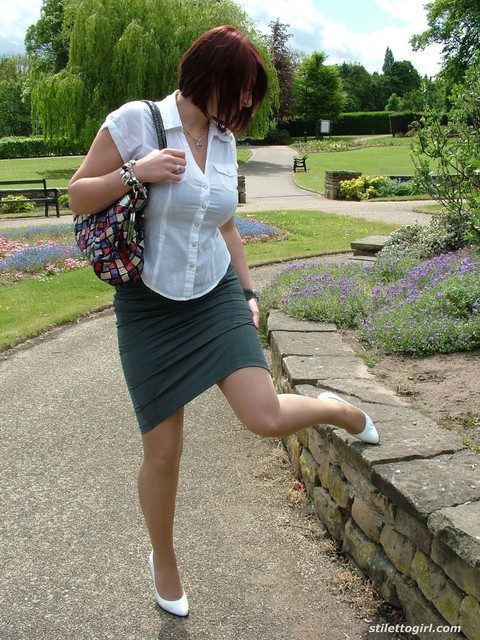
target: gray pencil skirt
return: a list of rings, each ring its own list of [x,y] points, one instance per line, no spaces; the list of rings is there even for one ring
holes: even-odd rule
[[[251,313],[234,269],[230,266],[225,276],[213,290],[204,296],[186,301],[173,301],[154,292],[141,282],[129,287],[118,289],[114,295],[114,308],[116,314],[119,350],[123,370],[141,432],[145,434],[200,394],[238,369],[254,366],[269,369],[252,318]]]

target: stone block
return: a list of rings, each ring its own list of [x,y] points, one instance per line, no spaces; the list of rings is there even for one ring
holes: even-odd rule
[[[300,333],[311,332],[318,332],[337,333],[337,329],[335,325],[330,323],[321,323],[298,319],[290,317],[278,310],[272,309],[269,313],[267,321],[267,328],[269,333],[275,331],[295,331]]]
[[[302,356],[319,356],[323,357],[327,356],[348,355],[352,355],[352,349],[342,341],[340,334],[336,333],[321,331],[314,332],[282,331],[275,331],[270,338],[270,344],[272,351],[272,355],[276,358],[282,358],[293,355]]]
[[[301,443],[294,433],[293,435],[286,437],[283,441],[293,468],[298,477],[301,471],[300,468],[300,457],[303,447]]]
[[[309,447],[310,451],[319,464],[326,456],[327,460],[329,457],[329,450],[330,444],[328,440],[327,433],[319,431],[316,427],[309,430]]]
[[[380,535],[384,522],[378,513],[370,508],[361,498],[355,497],[351,510],[352,516],[356,523],[365,534],[372,540],[378,544],[380,541]]]
[[[420,589],[427,599],[432,602],[441,615],[452,625],[459,624],[460,609],[464,595],[446,575],[439,566],[434,563],[426,554],[418,549],[412,561],[412,573],[411,577],[416,581]]]
[[[365,444],[348,435],[345,431],[338,429],[332,432],[332,441],[341,453],[342,457],[367,474],[370,467],[389,470],[388,463],[419,458],[430,458],[444,454],[453,453],[465,450],[461,436],[448,431],[439,429],[437,424],[430,419],[407,407],[368,403],[356,401],[356,405],[371,416],[377,427],[381,438],[380,445],[376,446]],[[432,432],[435,432],[435,438],[432,438]]]
[[[396,574],[395,581],[396,591],[404,611],[407,624],[420,628],[416,635],[420,640],[455,640],[465,640],[465,636],[461,633],[453,632],[436,633],[437,628],[448,626],[448,623],[436,609],[423,595],[414,581],[398,573]]]
[[[339,506],[344,509],[350,509],[353,499],[350,487],[345,477],[338,466],[331,465],[330,468],[328,484],[329,491],[332,497]]]
[[[346,518],[341,509],[326,490],[322,487],[316,487],[313,491],[313,503],[316,514],[320,520],[326,527],[333,538],[339,541],[343,540]]]
[[[404,536],[398,532],[389,524],[385,524],[381,531],[380,540],[382,546],[387,556],[397,569],[406,576],[411,577],[412,566],[412,562],[417,550],[411,542]]]
[[[472,566],[454,552],[450,547],[446,545],[437,537],[435,537],[432,544],[431,553],[431,557],[434,562],[441,567],[448,577],[461,589],[466,593],[473,596],[478,601],[480,601],[480,564],[477,566]]]
[[[303,448],[299,459],[300,473],[308,494],[311,496],[313,492],[314,487],[319,485],[318,468],[318,464],[308,450],[309,449]]]
[[[387,236],[374,235],[376,236],[367,236],[351,242],[350,246],[353,251],[359,251],[369,253],[378,253],[384,246],[388,238]]]
[[[361,571],[371,579],[376,588],[385,600],[395,607],[400,607],[401,605],[396,593],[396,575],[398,572],[385,555],[381,547],[368,538],[355,524],[351,518],[346,523],[342,550],[349,554]]]
[[[309,448],[309,430],[307,429],[302,429],[295,434],[300,441],[304,447]]]
[[[442,455],[428,460],[409,460],[396,463],[377,465],[373,467],[372,482],[383,493],[408,513],[426,522],[429,515],[443,508],[463,504],[468,501],[474,502],[480,499],[480,465],[472,465],[471,452],[461,451],[452,455]],[[437,428],[435,432],[435,441],[442,432]]]
[[[414,545],[425,553],[430,554],[432,535],[427,526],[408,514],[402,509],[398,507],[396,510],[394,525],[395,529],[404,535],[415,544]]]
[[[342,471],[348,480],[352,487],[354,494],[358,496],[372,509],[378,512],[383,520],[391,524],[395,522],[396,507],[372,485],[363,473],[345,461],[341,465]]]
[[[373,378],[373,374],[369,372],[366,366],[360,359],[355,357],[353,354],[349,354],[326,359],[320,356],[288,356],[283,359],[283,369],[289,381],[292,386],[311,383],[316,384],[316,381],[323,381],[331,379],[339,380],[337,379]]]
[[[464,634],[469,640],[480,640],[480,603],[471,596],[466,596],[463,601],[460,610],[460,614],[459,623]]]
[[[428,526],[432,532],[466,562],[473,567],[480,568],[480,500],[438,510],[431,514],[428,520]],[[478,456],[472,455],[466,455],[467,471],[478,464]]]

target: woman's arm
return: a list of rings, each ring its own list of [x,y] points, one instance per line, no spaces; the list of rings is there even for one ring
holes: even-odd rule
[[[253,281],[245,255],[241,238],[235,223],[234,216],[229,221],[220,227],[221,232],[227,245],[234,266],[242,287],[246,289],[254,289]],[[251,310],[255,327],[259,330],[259,309],[257,300],[252,298],[247,302]]]
[[[123,195],[128,192],[130,188],[122,183],[120,172],[123,162],[119,152],[107,128],[98,133],[91,146],[81,166],[70,180],[68,188],[69,198],[69,205],[75,215],[95,213],[108,207]],[[180,165],[183,173],[186,163],[184,150],[166,148],[159,150],[153,150],[143,158],[136,161],[134,167],[134,172],[139,181],[145,183],[166,180],[179,182],[182,176],[174,173],[175,166]]]

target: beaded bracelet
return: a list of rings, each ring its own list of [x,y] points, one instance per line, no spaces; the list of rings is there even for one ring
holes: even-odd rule
[[[133,170],[133,167],[136,161],[134,160],[128,162],[123,165],[120,171],[122,182],[125,186],[135,187],[138,188],[143,185],[137,178]]]

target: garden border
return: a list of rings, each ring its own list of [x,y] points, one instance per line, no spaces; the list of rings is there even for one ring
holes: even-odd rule
[[[272,353],[272,372],[277,390],[316,397],[321,389],[331,390],[349,398],[374,418],[382,439],[380,446],[366,445],[340,430],[324,425],[301,431],[284,441],[295,471],[304,483],[316,514],[345,552],[373,583],[383,598],[392,605],[403,610],[408,624],[418,627],[421,640],[432,637],[431,629],[450,626],[452,630],[441,636],[449,639],[480,640],[480,467],[477,456],[465,448],[461,436],[438,428],[436,424],[380,385],[364,364],[342,340],[335,326],[294,319],[272,309],[268,319],[268,339]],[[454,626],[461,627],[462,632],[453,631]]]

